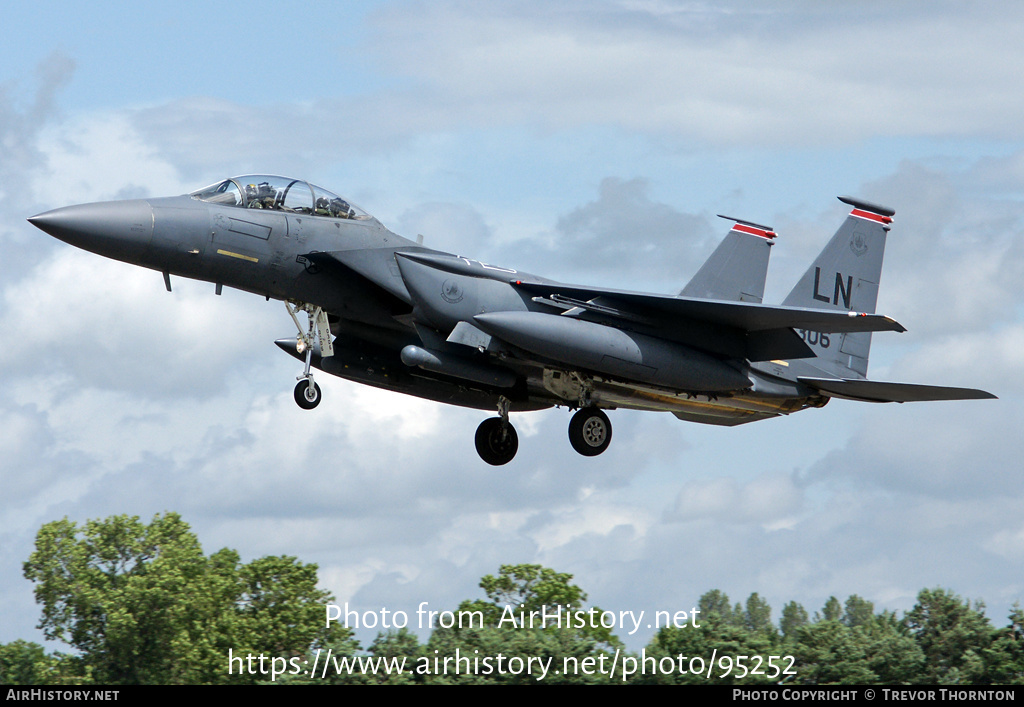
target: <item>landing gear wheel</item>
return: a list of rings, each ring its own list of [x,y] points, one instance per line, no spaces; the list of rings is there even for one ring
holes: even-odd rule
[[[299,381],[294,390],[294,398],[299,407],[308,410],[312,409],[318,406],[322,399],[322,394],[319,386],[314,382],[303,379]]]
[[[568,430],[568,434],[570,442],[575,451],[584,456],[595,456],[604,452],[609,446],[612,435],[612,429],[610,421],[606,414],[595,406],[581,409],[575,413],[571,419]]]
[[[506,464],[514,458],[518,449],[518,437],[514,427],[500,418],[488,418],[483,421],[477,429],[475,436],[475,443],[478,453],[482,460],[491,465],[498,466]]]

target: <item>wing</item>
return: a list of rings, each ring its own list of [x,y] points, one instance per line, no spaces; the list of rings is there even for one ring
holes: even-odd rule
[[[704,299],[582,287],[539,281],[512,280],[512,285],[525,295],[533,296],[533,301],[564,309],[581,308],[624,322],[636,322],[650,329],[657,335],[676,340],[727,356],[757,361],[814,357],[814,353],[793,329],[801,329],[828,333],[843,332],[906,331],[902,325],[887,316],[854,312],[841,312],[743,302]]]

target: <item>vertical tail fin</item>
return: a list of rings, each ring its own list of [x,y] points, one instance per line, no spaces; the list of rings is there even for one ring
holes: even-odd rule
[[[871,313],[875,312],[886,239],[895,210],[848,197],[838,198],[853,207],[848,217],[783,302],[787,306]],[[823,334],[811,331],[800,332],[818,356],[812,363],[824,371],[842,378],[866,378],[871,338],[871,333]]]
[[[680,293],[681,296],[700,298],[762,303],[771,246],[776,235],[771,228],[726,216],[719,217],[736,222],[729,233]]]

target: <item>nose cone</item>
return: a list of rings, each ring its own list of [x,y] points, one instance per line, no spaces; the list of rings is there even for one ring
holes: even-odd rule
[[[139,257],[148,246],[153,234],[154,217],[152,208],[146,200],[129,200],[86,204],[55,209],[29,218],[30,223],[52,236],[77,247],[120,260],[131,261]]]

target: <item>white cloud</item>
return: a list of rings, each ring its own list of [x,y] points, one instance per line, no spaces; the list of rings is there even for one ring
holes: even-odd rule
[[[3,291],[4,306],[0,321],[5,343],[0,360],[10,371],[26,372],[36,367],[35,357],[45,352],[49,372],[70,371],[76,378],[75,382],[115,389],[147,390],[163,394],[186,394],[201,397],[221,389],[234,364],[252,357],[255,351],[271,352],[274,337],[293,328],[284,310],[228,290],[221,298],[214,295],[213,286],[174,279],[169,295],[158,272],[112,261],[69,247],[57,247],[51,258],[39,264],[21,280],[7,284]]]
[[[42,130],[37,144],[47,167],[36,172],[32,182],[33,197],[37,203],[49,204],[51,208],[73,204],[116,199],[182,194],[190,187],[183,184],[175,167],[159,156],[155,145],[143,139],[132,124],[128,114],[122,112],[106,111],[79,115],[72,119],[53,123]],[[195,189],[202,185],[190,185]]]
[[[769,530],[790,527],[794,524],[793,515],[799,513],[803,505],[803,492],[794,482],[792,475],[772,474],[763,474],[745,483],[726,477],[688,483],[677,495],[671,511],[667,514],[666,519],[671,522],[686,522],[701,519],[711,519],[725,523],[758,524]]]
[[[821,12],[814,4],[797,3],[769,12],[737,4],[712,9],[687,4],[671,12],[634,5],[625,8],[609,3],[583,8],[568,3],[469,6],[459,3],[431,3],[381,9],[375,18],[377,55],[392,71],[417,79],[417,117],[430,127],[445,119],[438,105],[458,106],[448,117],[461,125],[535,122],[549,128],[610,122],[633,130],[662,132],[725,144],[747,144],[855,141],[877,133],[892,135],[979,134],[1020,138],[1021,97],[1004,89],[1016,80],[1015,68],[1024,60],[1020,49],[1005,40],[1022,21],[1021,15],[1000,6],[997,23],[992,13],[966,7],[938,13],[927,3],[912,4],[894,21],[890,12]]]

